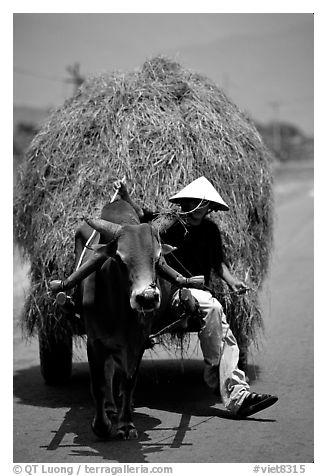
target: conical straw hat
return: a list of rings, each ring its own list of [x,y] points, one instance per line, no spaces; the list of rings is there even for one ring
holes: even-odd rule
[[[168,199],[172,202],[178,203],[184,199],[189,198],[193,198],[203,200],[207,200],[213,203],[215,210],[223,210],[227,211],[229,208],[222,198],[209,181],[203,176],[193,181],[179,192],[175,195]]]

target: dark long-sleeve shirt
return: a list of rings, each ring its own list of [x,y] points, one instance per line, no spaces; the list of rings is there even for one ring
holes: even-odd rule
[[[189,276],[204,275],[206,285],[208,282],[212,269],[221,275],[221,266],[224,261],[224,256],[220,231],[215,223],[208,218],[204,218],[201,224],[197,226],[188,226],[186,227],[179,222],[177,222],[161,235],[162,241],[178,248],[174,252],[165,256],[167,263],[177,271],[185,276]],[[150,219],[151,215],[145,212],[145,219]]]

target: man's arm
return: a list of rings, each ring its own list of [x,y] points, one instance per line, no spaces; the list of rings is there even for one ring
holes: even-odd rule
[[[161,256],[157,264],[158,274],[171,283],[179,287],[192,287],[200,289],[203,289],[204,281],[204,276],[200,275],[201,276],[194,276],[187,278],[182,275],[175,270],[170,266],[167,263],[164,257],[165,256]]]
[[[213,254],[214,258],[212,264],[212,268],[218,275],[222,279],[227,283],[230,289],[234,292],[238,294],[244,294],[249,288],[240,280],[233,275],[230,270],[226,262],[225,256],[223,248],[221,235],[218,226],[212,222],[211,228],[212,232]]]

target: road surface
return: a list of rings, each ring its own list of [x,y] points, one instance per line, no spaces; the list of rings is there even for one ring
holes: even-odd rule
[[[28,343],[22,341],[17,321],[22,302],[22,286],[26,285],[26,266],[22,265],[17,251],[14,258],[14,462],[55,463],[176,463],[180,462],[215,463],[246,463],[275,462],[310,463],[314,460],[313,435],[313,181],[312,163],[286,169],[277,175],[275,187],[276,197],[275,247],[270,274],[262,294],[262,303],[266,328],[260,349],[251,349],[249,374],[252,391],[277,394],[280,398],[276,405],[244,421],[230,420],[221,403],[217,403],[203,382],[201,353],[194,338],[186,358],[182,361],[167,353],[149,354],[142,364],[135,400],[135,422],[139,432],[139,440],[124,442],[115,441],[99,442],[91,433],[92,403],[89,391],[89,379],[84,347],[76,349],[73,377],[67,386],[59,388],[44,385],[39,371],[38,346],[36,339]]]

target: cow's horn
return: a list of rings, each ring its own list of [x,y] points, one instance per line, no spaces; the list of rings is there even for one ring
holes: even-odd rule
[[[113,240],[117,236],[121,229],[121,225],[116,224],[103,219],[95,219],[85,218],[86,223],[97,231],[105,237],[107,241],[109,241]]]

